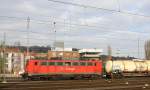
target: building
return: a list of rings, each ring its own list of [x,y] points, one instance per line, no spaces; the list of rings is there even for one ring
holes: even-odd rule
[[[85,60],[89,60],[93,59],[96,60],[100,60],[100,54],[104,51],[101,49],[81,49],[79,50],[80,58],[80,59]]]
[[[19,72],[24,70],[24,54],[23,53],[13,52],[6,52],[6,61],[7,59],[6,64],[6,68],[8,73],[14,73],[18,74]]]
[[[4,53],[4,49],[2,48],[0,48],[0,53],[1,63],[1,67],[0,65],[1,69],[1,73],[4,72],[4,66],[5,68],[6,73],[15,74],[15,73],[18,74],[19,72],[24,70],[24,54],[18,51],[20,50],[18,48],[6,47],[5,50],[5,55]]]
[[[48,54],[46,53],[36,53],[31,56],[34,56],[34,59],[48,59]]]
[[[31,51],[33,52],[28,52],[28,55],[27,54],[26,50],[25,52],[24,50],[24,55],[26,58],[25,57],[26,61],[28,59],[47,59],[48,54],[46,53],[39,53],[35,52]]]
[[[70,48],[63,48],[65,49],[61,48],[56,48],[56,49],[52,51],[48,51],[48,59],[54,59],[63,60],[61,59],[66,60],[81,60],[79,59],[84,60],[89,60],[93,59],[96,60],[100,60],[100,54],[102,53],[102,49],[79,49],[81,50]]]
[[[56,49],[52,51],[48,51],[48,59],[57,59],[70,60],[79,60],[80,56],[77,50],[72,48],[63,48],[65,49],[60,48],[56,48]]]

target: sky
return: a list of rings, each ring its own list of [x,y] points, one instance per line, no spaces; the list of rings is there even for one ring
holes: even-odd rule
[[[90,7],[82,7],[53,2],[46,0],[1,0],[0,7],[0,41],[4,41],[4,32],[6,36],[6,44],[11,45],[15,45],[19,41],[21,45],[30,46],[34,45],[45,46],[53,46],[53,41],[60,41],[65,43],[65,47],[80,48],[80,49],[85,48],[96,48],[103,49],[103,54],[107,54],[107,46],[110,45],[112,49],[112,54],[115,56],[132,56],[142,58],[144,58],[144,45],[145,41],[150,39],[149,35],[150,33],[150,1],[148,0],[58,0],[58,1],[75,3],[88,6]],[[116,10],[116,11],[120,10],[122,12],[114,12],[106,10],[100,9],[98,8],[102,8],[112,10]],[[30,17],[29,28],[27,30],[27,17]],[[128,13],[138,14],[139,15],[126,14]],[[29,43],[27,43],[27,38],[29,38]],[[91,7],[97,7],[95,8],[89,8]],[[137,54],[139,50],[139,55]],[[139,49],[138,47],[139,44]]]

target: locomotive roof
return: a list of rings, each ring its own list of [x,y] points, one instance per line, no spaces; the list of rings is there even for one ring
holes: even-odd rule
[[[96,60],[40,60],[36,59],[32,59],[28,61],[45,61],[58,62],[99,62]]]

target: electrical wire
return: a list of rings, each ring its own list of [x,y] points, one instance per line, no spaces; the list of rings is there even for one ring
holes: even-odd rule
[[[126,11],[118,10],[108,9],[97,7],[86,5],[73,3],[71,2],[67,2],[55,0],[47,0],[49,1],[57,3],[61,3],[62,4],[75,6],[79,7],[88,8],[93,8],[94,9],[107,11],[117,13],[128,14],[129,15],[140,16],[150,18],[150,16],[146,15],[144,15],[136,13],[124,12]]]
[[[88,27],[84,29],[90,28],[90,30],[98,30],[102,29],[109,30],[107,29],[113,30],[111,29],[118,30],[128,30],[128,28],[117,28],[116,27],[120,27],[118,26],[114,27],[116,28],[109,27],[106,27],[106,25],[100,24],[98,25],[100,26],[89,25],[85,24],[87,25],[81,24],[79,24],[66,22],[65,23],[66,24],[70,25],[70,27],[74,26],[80,26],[81,29],[81,26],[83,30],[84,28],[82,27]],[[50,25],[48,24],[52,21],[44,20],[31,19],[31,23],[32,22],[39,24],[45,24]],[[14,17],[10,16],[12,17],[6,16],[0,16],[1,17],[13,18],[17,19],[21,19],[25,21],[26,19],[23,18],[22,16],[22,18],[18,17],[20,18]],[[65,24],[63,23],[65,22],[56,21],[57,24],[55,25],[61,24]],[[110,26],[111,25],[109,25],[109,26]],[[73,28],[74,28],[75,27],[73,27]],[[31,31],[31,33],[32,33],[32,32]],[[144,33],[144,32],[143,31],[143,33]],[[107,26],[108,26],[108,25],[107,25]]]

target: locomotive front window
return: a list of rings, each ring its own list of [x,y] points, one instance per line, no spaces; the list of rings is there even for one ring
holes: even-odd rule
[[[63,66],[63,62],[56,62],[58,66]]]
[[[48,62],[48,65],[55,65],[55,62]]]
[[[82,66],[86,66],[86,63],[84,62],[80,62],[81,67]]]
[[[47,62],[41,62],[41,65],[45,66],[46,64],[47,66]]]
[[[80,64],[77,62],[73,62],[73,66],[78,66]]]

